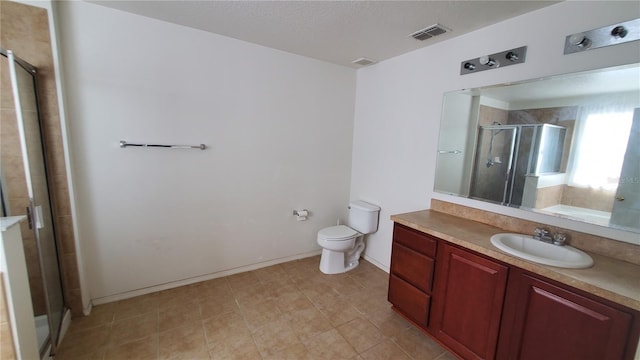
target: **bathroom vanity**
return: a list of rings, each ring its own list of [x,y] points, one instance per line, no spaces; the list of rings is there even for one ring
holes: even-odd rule
[[[636,352],[640,330],[640,266],[591,253],[595,263],[593,267],[579,270],[557,268],[528,262],[503,253],[491,245],[489,240],[492,235],[504,231],[496,227],[430,210],[392,216],[394,227],[388,299],[396,311],[463,359],[633,359]]]

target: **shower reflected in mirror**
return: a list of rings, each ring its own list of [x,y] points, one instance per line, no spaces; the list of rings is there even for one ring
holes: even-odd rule
[[[640,64],[631,64],[612,68],[561,75],[540,79],[449,92],[444,95],[435,177],[435,191],[622,230],[640,234],[640,134],[640,118]],[[626,240],[640,245],[639,240]]]
[[[477,156],[471,189],[471,197],[510,206],[522,206],[524,200],[531,206],[531,200],[524,199],[526,182],[537,181],[538,177],[560,172],[564,148],[564,141],[567,128],[548,124],[520,125],[502,125],[496,122],[489,126],[481,126],[478,137],[476,152]]]

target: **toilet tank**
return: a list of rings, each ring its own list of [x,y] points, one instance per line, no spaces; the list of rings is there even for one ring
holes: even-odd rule
[[[377,231],[380,207],[360,200],[351,202],[349,203],[349,215],[348,226],[357,231],[363,234],[369,234]]]

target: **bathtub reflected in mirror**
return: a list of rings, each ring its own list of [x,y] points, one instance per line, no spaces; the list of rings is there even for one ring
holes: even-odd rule
[[[435,180],[435,191],[633,232],[640,232],[640,80],[640,66],[634,65],[564,75],[543,79],[449,92],[444,95]]]

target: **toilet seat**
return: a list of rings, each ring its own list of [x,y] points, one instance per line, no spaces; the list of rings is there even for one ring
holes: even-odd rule
[[[356,230],[344,225],[340,225],[336,226],[328,227],[323,229],[318,232],[318,236],[324,240],[329,241],[343,241],[352,238],[360,234]]]

